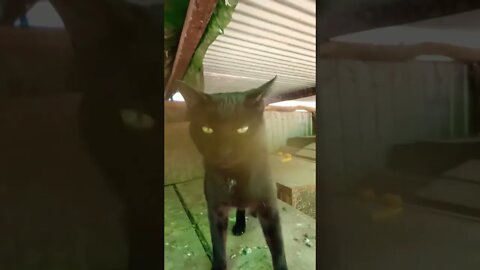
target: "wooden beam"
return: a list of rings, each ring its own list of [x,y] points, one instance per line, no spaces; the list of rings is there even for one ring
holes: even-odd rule
[[[316,110],[315,108],[304,106],[288,106],[290,107],[280,106],[269,105],[264,109],[267,111],[271,111],[288,112],[292,112],[298,110],[305,110],[305,111],[314,113]]]
[[[187,12],[175,59],[170,77],[165,88],[165,98],[169,98],[174,91],[171,89],[173,82],[182,78],[186,71],[197,46],[207,26],[217,3],[217,0],[190,0],[190,3]]]
[[[325,59],[347,59],[363,61],[393,61],[395,62],[412,60],[421,55],[440,55],[452,58],[454,61],[463,62],[480,61],[480,49],[452,45],[440,43],[430,42],[408,45],[378,45],[357,43],[337,42],[329,42],[319,45],[318,50],[319,57]]]
[[[187,108],[185,102],[181,102],[165,101],[164,104],[164,115],[166,123],[179,122],[189,121],[187,113]],[[279,106],[268,105],[264,110],[269,111],[292,112],[298,110],[304,110],[315,114],[316,109],[311,107],[303,106],[293,106],[289,107]]]
[[[270,97],[266,98],[265,103],[267,104],[284,101],[287,100],[292,100],[306,97],[316,95],[316,89],[317,88],[313,87],[312,88],[308,88],[296,91],[291,92],[284,94]]]
[[[423,20],[446,16],[478,9],[480,9],[480,1],[476,0],[401,0],[385,0],[381,1],[375,0],[368,0],[364,1],[360,4],[354,4],[355,0],[348,5],[343,1],[330,0],[320,6],[322,9],[317,14],[317,42],[320,43],[330,40],[330,38],[346,34],[368,30],[376,28],[405,24]]]

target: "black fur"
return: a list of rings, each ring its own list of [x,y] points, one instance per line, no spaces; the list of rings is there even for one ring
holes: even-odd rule
[[[118,1],[97,1],[103,13],[99,31],[73,31],[75,35],[71,38],[75,50],[72,72],[68,88],[83,95],[79,113],[79,121],[80,135],[93,162],[101,171],[109,187],[123,205],[123,222],[128,249],[127,259],[129,270],[161,269],[163,264],[162,258],[163,240],[163,172],[162,167],[163,153],[163,110],[162,110],[164,82],[160,73],[164,66],[164,53],[162,48],[164,41],[162,16],[158,16],[162,6],[156,5],[147,8]],[[121,113],[123,109],[131,109],[149,116],[156,121],[156,125],[147,129],[130,129],[122,122]]]
[[[226,93],[209,95],[198,92],[181,82],[177,82],[177,88],[184,97],[188,108],[190,120],[190,133],[194,142],[204,159],[205,174],[204,191],[207,202],[213,252],[212,270],[227,269],[226,251],[225,247],[229,207],[237,207],[236,223],[232,231],[234,235],[242,235],[245,231],[245,209],[250,208],[257,212],[259,220],[272,256],[274,270],[283,270],[287,269],[281,230],[279,214],[276,203],[276,193],[270,177],[267,149],[265,140],[263,116],[264,106],[263,98],[273,83],[275,78],[258,88],[243,92]]]
[[[148,72],[152,65],[157,70],[161,69],[162,60],[161,57],[156,63],[134,62],[106,68],[102,70],[83,73],[85,77],[79,82],[79,86],[85,93],[82,99],[79,115],[81,137],[95,165],[99,167],[109,188],[119,199],[124,209],[122,222],[125,226],[125,236],[128,247],[127,261],[129,270],[162,269],[163,227],[163,172],[162,168],[163,152],[163,138],[162,109],[160,105],[163,101],[163,92],[159,94],[156,98],[152,98],[152,93],[146,93],[152,89],[161,89],[163,83],[157,76]],[[141,130],[129,129],[122,121],[120,112],[124,109],[132,109],[146,114],[156,120],[156,125],[147,130]],[[101,59],[100,55],[94,59]]]

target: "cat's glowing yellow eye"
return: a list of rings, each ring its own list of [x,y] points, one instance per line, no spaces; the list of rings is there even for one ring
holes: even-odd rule
[[[203,132],[207,134],[211,134],[213,133],[213,129],[209,127],[203,126],[202,129]]]
[[[237,129],[237,132],[241,134],[246,133],[247,132],[249,127],[248,126],[244,126],[244,127]]]

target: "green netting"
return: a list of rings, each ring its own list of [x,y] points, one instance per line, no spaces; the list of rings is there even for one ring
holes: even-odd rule
[[[208,48],[224,30],[231,20],[233,12],[238,3],[238,0],[219,0],[193,56],[185,74],[182,79],[192,87],[200,91],[204,90],[203,60]],[[188,0],[166,0],[164,9],[165,23],[164,59],[165,75],[165,84],[170,75],[175,55],[189,2]]]
[[[185,18],[189,3],[189,0],[165,0],[164,7],[164,84],[166,84],[169,77],[171,73],[176,52],[180,36],[182,31]]]
[[[183,80],[192,87],[200,91],[204,91],[203,59],[209,47],[216,39],[219,35],[223,34],[224,30],[231,20],[233,13],[238,2],[238,0],[219,0],[213,13],[206,29],[192,58],[188,68],[183,78]]]

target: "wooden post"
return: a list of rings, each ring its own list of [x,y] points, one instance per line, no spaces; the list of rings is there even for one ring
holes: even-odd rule
[[[210,20],[210,18],[214,10],[218,0],[190,0],[190,3],[187,12],[175,59],[170,77],[165,88],[165,98],[168,98],[173,92],[171,88],[172,84],[175,80],[181,79],[186,71],[197,46]]]

